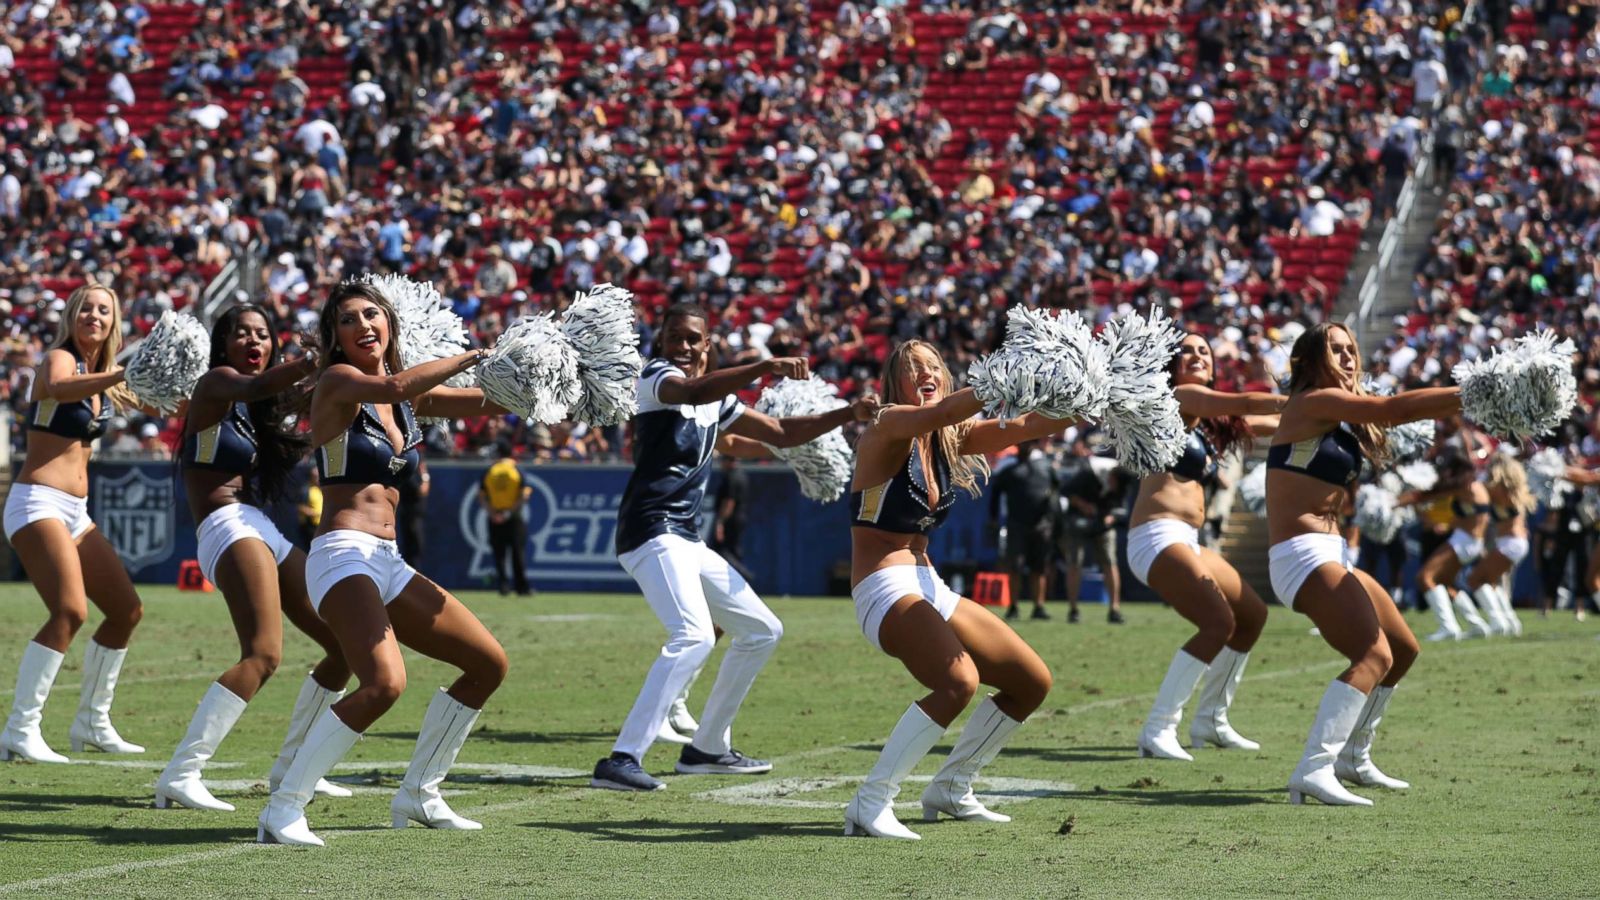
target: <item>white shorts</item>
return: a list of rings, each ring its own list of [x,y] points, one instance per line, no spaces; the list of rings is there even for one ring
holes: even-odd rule
[[[313,609],[318,609],[328,591],[339,582],[352,576],[365,575],[377,586],[382,602],[386,605],[394,600],[417,573],[402,558],[396,542],[353,530],[341,529],[313,538],[305,565],[305,582]]]
[[[1348,559],[1348,563],[1350,567],[1359,567],[1361,555],[1359,545],[1347,545]]]
[[[1530,547],[1529,541],[1525,537],[1511,536],[1503,536],[1497,538],[1495,542],[1495,549],[1510,562],[1513,567],[1517,566],[1528,554]]]
[[[947,622],[959,606],[960,596],[948,587],[933,567],[909,565],[897,565],[875,571],[852,588],[858,622],[864,635],[873,646],[882,651],[879,635],[883,618],[902,597],[919,596],[934,607]]]
[[[1293,609],[1296,596],[1306,580],[1316,569],[1327,563],[1338,564],[1348,571],[1354,567],[1349,546],[1343,536],[1335,534],[1303,534],[1275,544],[1269,549],[1269,577],[1275,594],[1284,606]]]
[[[1155,561],[1166,548],[1180,544],[1189,546],[1198,554],[1200,547],[1198,529],[1176,519],[1161,518],[1151,520],[1131,529],[1128,534],[1127,554],[1130,568],[1140,582],[1148,585],[1149,572]]]
[[[231,503],[212,512],[200,524],[197,530],[198,560],[202,573],[209,582],[216,583],[215,569],[223,553],[235,542],[245,539],[255,539],[264,543],[273,554],[277,564],[282,564],[294,548],[265,513],[256,506],[240,503]]]
[[[1480,539],[1476,539],[1466,532],[1456,528],[1451,534],[1448,540],[1448,544],[1455,553],[1461,565],[1466,566],[1471,564],[1478,560],[1484,554],[1484,542]]]
[[[75,542],[95,526],[88,513],[87,500],[44,485],[15,483],[11,487],[4,506],[3,523],[4,533],[9,542],[19,530],[29,524],[46,519],[59,520],[65,524]]]

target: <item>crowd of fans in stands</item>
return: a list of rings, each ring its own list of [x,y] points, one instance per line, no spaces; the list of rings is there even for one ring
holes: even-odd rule
[[[957,369],[997,341],[1009,303],[1080,308],[1099,316],[1161,304],[1213,334],[1227,384],[1274,385],[1286,365],[1284,325],[1326,317],[1342,280],[1286,271],[1282,240],[1349,234],[1387,212],[1429,133],[1453,171],[1437,257],[1422,267],[1409,335],[1449,331],[1405,368],[1423,379],[1452,360],[1463,315],[1489,330],[1549,310],[1578,330],[1596,279],[1590,240],[1599,171],[1583,130],[1595,84],[1594,40],[1580,22],[1559,54],[1503,48],[1442,0],[1366,4],[1117,0],[687,3],[263,0],[183,4],[194,20],[175,36],[145,4],[24,0],[0,5],[0,322],[6,332],[0,394],[20,409],[29,366],[55,329],[66,291],[87,277],[108,280],[126,301],[132,331],[147,331],[163,310],[191,305],[226,262],[252,251],[263,259],[263,297],[289,329],[307,330],[324,289],[355,272],[389,269],[433,282],[486,344],[517,316],[563,304],[573,291],[610,280],[639,293],[643,338],[662,303],[693,299],[716,312],[721,359],[802,353],[848,393],[873,379],[887,345],[914,337],[937,342]],[[620,435],[498,421],[455,433],[453,450],[471,452],[507,434],[531,455],[580,457],[619,451]],[[1016,87],[973,125],[964,99],[1025,71]],[[1600,345],[1586,338],[1595,376],[1600,388]]]

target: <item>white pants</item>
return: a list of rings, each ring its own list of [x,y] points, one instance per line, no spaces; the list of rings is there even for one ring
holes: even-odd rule
[[[1495,544],[1496,550],[1510,562],[1513,568],[1520,564],[1529,552],[1530,547],[1528,538],[1508,535],[1497,538]]]
[[[265,513],[256,506],[240,503],[232,503],[213,511],[200,524],[197,530],[198,559],[201,570],[207,580],[216,583],[215,569],[223,553],[236,541],[255,538],[265,544],[274,556],[276,563],[281,565],[294,548]]]
[[[1461,529],[1454,529],[1449,537],[1448,544],[1457,556],[1458,560],[1462,566],[1468,566],[1480,558],[1484,551],[1484,545],[1482,540],[1475,538]]]
[[[1275,594],[1284,606],[1293,609],[1296,596],[1304,583],[1316,569],[1327,563],[1340,564],[1347,572],[1353,568],[1351,549],[1341,534],[1303,534],[1275,544],[1269,549],[1269,576]]]
[[[44,485],[16,483],[12,485],[5,503],[3,518],[4,533],[9,542],[15,534],[28,524],[47,519],[59,520],[65,524],[75,542],[95,526],[88,513],[87,500]]]
[[[313,609],[318,609],[329,590],[343,579],[364,574],[375,584],[385,605],[393,601],[417,573],[404,560],[395,541],[383,539],[360,531],[341,529],[313,538],[305,565],[305,582]]]
[[[732,639],[700,718],[693,746],[715,756],[731,749],[731,724],[738,710],[783,633],[782,624],[731,565],[704,544],[674,535],[661,535],[618,557],[622,566],[639,585],[645,599],[669,634],[626,720],[613,750],[641,760],[660,730],[672,704],[712,652],[715,639],[713,625],[720,626]]]
[[[1200,546],[1198,529],[1178,520],[1165,518],[1147,521],[1129,531],[1127,553],[1130,568],[1141,583],[1148,585],[1149,572],[1159,555],[1168,547],[1179,544],[1189,546],[1198,555]]]
[[[948,587],[932,566],[897,565],[877,570],[865,578],[852,589],[858,623],[868,641],[881,652],[880,634],[883,618],[902,597],[917,596],[934,607],[947,622],[959,606],[960,596]]]

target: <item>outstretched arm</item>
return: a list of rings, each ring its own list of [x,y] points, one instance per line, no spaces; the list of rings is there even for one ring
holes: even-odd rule
[[[1310,391],[1300,396],[1299,403],[1307,416],[1324,421],[1391,426],[1410,422],[1443,418],[1457,414],[1461,409],[1460,389],[1456,387],[1410,390],[1386,397],[1355,394],[1339,388],[1327,388]]]
[[[1222,392],[1198,384],[1185,384],[1174,389],[1182,414],[1192,417],[1205,418],[1216,418],[1228,416],[1272,415],[1281,411],[1288,398],[1283,395],[1258,392],[1236,393]]]
[[[730,434],[750,439],[779,448],[795,447],[816,439],[852,421],[868,421],[877,413],[880,404],[876,395],[865,395],[849,405],[819,415],[787,417],[776,419],[753,410],[747,410],[726,429]]]
[[[741,459],[772,459],[773,455],[766,445],[759,441],[725,433],[718,438],[717,452],[730,457]]]
[[[1037,439],[1064,431],[1068,427],[1078,424],[1078,420],[1066,419],[1052,419],[1036,413],[1032,413],[1022,417],[1006,420],[983,420],[976,423],[967,433],[961,447],[962,455],[980,455],[994,453],[1021,442]]]
[[[474,350],[451,357],[431,361],[388,375],[368,375],[347,364],[337,364],[327,369],[318,381],[317,390],[324,392],[330,401],[338,403],[380,403],[391,404],[418,398],[440,385],[449,378],[474,366],[488,355],[487,350]]]
[[[1600,471],[1568,466],[1564,478],[1569,482],[1577,486],[1583,486],[1600,485]]]
[[[35,370],[36,375],[32,389],[33,400],[51,400],[70,403],[84,400],[101,393],[123,382],[125,373],[121,366],[113,366],[109,371],[78,374],[76,370],[77,362],[67,350],[57,349],[46,353],[42,362]]]
[[[488,400],[480,388],[459,388],[440,386],[429,390],[414,401],[414,406],[418,415],[430,418],[454,418],[508,414],[508,410]]]
[[[774,358],[763,361],[721,369],[692,378],[674,377],[661,379],[656,388],[657,399],[665,405],[699,405],[719,401],[735,393],[758,379],[775,374],[803,381],[810,374],[807,360],[799,358]]]
[[[981,412],[982,405],[971,388],[964,388],[929,406],[915,406],[900,404],[885,406],[878,412],[872,429],[887,439],[908,440],[969,419]]]
[[[197,383],[193,400],[198,401],[244,402],[250,403],[271,398],[282,393],[315,371],[315,360],[309,356],[299,360],[280,364],[255,375],[246,375],[231,366],[219,366],[208,371]]]

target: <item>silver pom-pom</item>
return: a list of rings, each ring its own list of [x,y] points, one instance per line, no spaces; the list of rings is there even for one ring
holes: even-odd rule
[[[1430,463],[1419,461],[1398,466],[1394,468],[1394,474],[1398,476],[1405,488],[1424,492],[1432,490],[1438,482],[1438,473],[1436,468]]]
[[[1415,514],[1410,506],[1398,506],[1396,493],[1387,487],[1368,483],[1358,489],[1355,498],[1353,524],[1360,530],[1362,537],[1380,544],[1389,544],[1407,524],[1414,520]]]
[[[1557,449],[1545,448],[1532,455],[1526,464],[1529,487],[1536,499],[1548,509],[1559,509],[1564,505],[1566,493],[1573,489],[1572,483],[1566,480],[1567,465],[1564,455]]]
[[[170,310],[164,312],[150,333],[139,343],[125,367],[125,383],[141,401],[169,415],[174,413],[182,402],[190,399],[199,380],[209,368],[210,339],[205,327],[189,312],[176,313]]]
[[[487,399],[525,418],[545,424],[554,424],[568,419],[572,409],[584,399],[577,352],[553,321],[550,313],[540,313],[523,319],[503,332],[490,357],[477,366],[477,380]]]
[[[1536,438],[1552,431],[1566,419],[1577,402],[1577,389],[1571,358],[1576,349],[1571,341],[1561,339],[1552,331],[1542,330],[1517,338],[1512,347],[1485,358],[1459,363],[1451,373],[1461,388],[1463,412],[1472,421],[1499,437],[1519,441]]]
[[[792,448],[768,447],[776,457],[788,463],[794,471],[807,498],[821,502],[830,502],[843,494],[853,474],[853,454],[840,429],[835,429],[814,440]],[[836,387],[812,375],[805,380],[783,379],[765,388],[755,405],[757,411],[773,418],[819,415],[846,406],[845,401],[838,397]]]
[[[1406,462],[1420,458],[1434,445],[1436,434],[1436,424],[1431,419],[1406,423],[1387,428],[1385,432],[1391,460],[1395,462]],[[1367,376],[1363,382],[1368,393],[1378,396],[1391,396],[1395,393],[1393,384],[1387,381],[1376,381]]]
[[[1266,465],[1258,463],[1249,467],[1237,484],[1238,498],[1248,512],[1261,517],[1266,517]]]
[[[469,350],[467,330],[465,324],[431,283],[415,281],[402,275],[379,275],[367,274],[361,279],[381,291],[395,309],[397,333],[395,337],[403,366],[409,368],[434,360],[456,356]],[[472,387],[475,383],[474,373],[470,370],[452,376],[445,383],[454,387]]]
[[[1000,349],[968,366],[968,381],[983,404],[985,416],[1006,420],[1034,412],[1055,419],[1097,419],[1103,414],[1108,398],[1108,355],[1095,340],[1088,324],[1074,310],[1055,315],[1045,310],[1013,306],[1008,310],[1006,337]]]
[[[629,420],[637,412],[637,382],[643,363],[637,348],[639,342],[632,302],[632,292],[607,283],[594,286],[589,292],[578,294],[563,316],[560,327],[577,353],[579,376],[583,386],[583,396],[571,412],[572,418],[600,428]]]
[[[1168,469],[1180,457],[1187,437],[1179,405],[1170,382],[1168,366],[1184,336],[1158,307],[1145,316],[1130,315],[1112,319],[1100,334],[1110,358],[1109,399],[1103,421],[1115,447],[1120,465],[1141,476]]]

